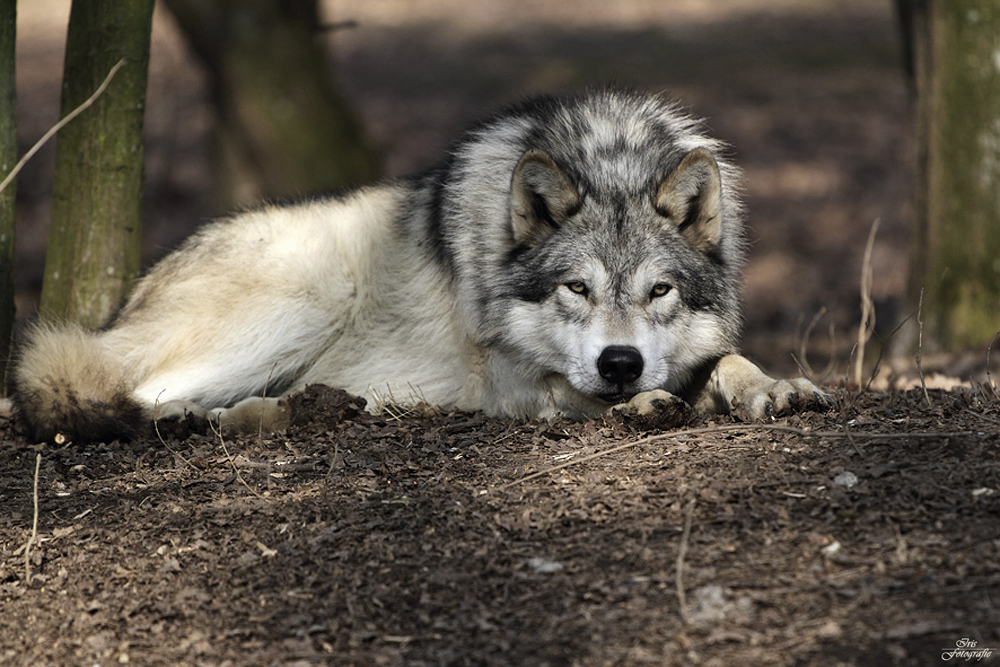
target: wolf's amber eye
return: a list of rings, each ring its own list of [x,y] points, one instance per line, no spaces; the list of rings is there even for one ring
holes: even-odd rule
[[[564,284],[571,291],[577,294],[583,295],[587,295],[589,291],[585,283],[581,281],[571,281]]]
[[[652,299],[664,296],[670,292],[673,286],[665,283],[656,283],[652,288],[650,292],[650,298]]]

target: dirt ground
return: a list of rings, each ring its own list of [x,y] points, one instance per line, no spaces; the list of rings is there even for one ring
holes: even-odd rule
[[[1000,652],[1000,522],[1000,397],[976,390],[891,393],[837,391],[838,408],[786,419],[746,430],[730,418],[635,424],[614,417],[585,423],[512,422],[473,415],[373,417],[341,393],[315,388],[300,403],[300,420],[285,434],[227,440],[210,434],[148,442],[53,449],[24,443],[3,423],[0,457],[0,662],[9,665],[871,665],[953,665],[941,653],[967,639]],[[33,518],[33,479],[37,456],[42,460],[38,477],[38,542],[25,554]]]
[[[673,414],[640,423],[617,416],[581,423],[519,422],[471,414],[371,416],[341,392],[315,387],[297,400],[295,424],[286,433],[236,438],[167,428],[153,441],[53,447],[29,442],[0,414],[0,664],[13,666],[476,665],[882,665],[1000,664],[1000,397],[988,382],[986,347],[958,356],[924,356],[922,369],[932,389],[899,389],[916,378],[913,359],[884,360],[878,380],[865,388],[844,382],[859,315],[858,286],[864,240],[874,219],[882,220],[871,269],[881,335],[902,315],[912,182],[909,104],[889,2],[865,0],[634,0],[623,2],[337,0],[327,3],[331,20],[357,19],[358,27],[333,34],[331,48],[343,88],[357,106],[391,176],[433,163],[462,126],[496,104],[538,91],[567,90],[608,79],[675,93],[733,145],[744,170],[754,249],[746,280],[748,353],[775,371],[796,372],[793,353],[814,367],[836,397],[835,407],[758,424]],[[211,212],[210,115],[205,106],[204,80],[163,13],[157,14],[148,108],[147,258],[153,260]],[[56,120],[66,1],[20,2],[19,91],[23,151]],[[24,172],[20,185],[18,305],[27,319],[37,305],[51,179],[48,149]],[[804,325],[824,312],[808,340]]]

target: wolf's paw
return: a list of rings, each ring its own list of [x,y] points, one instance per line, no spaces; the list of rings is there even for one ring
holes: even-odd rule
[[[612,407],[612,411],[630,421],[634,421],[638,425],[645,428],[655,427],[666,428],[676,427],[687,422],[691,412],[691,407],[682,399],[666,391],[659,389],[637,394],[627,402]]]
[[[228,408],[218,408],[211,411],[210,418],[224,430],[241,434],[262,432],[269,433],[284,429],[291,425],[293,411],[290,404],[284,397],[277,398],[249,397]]]
[[[655,389],[650,391],[637,394],[626,403],[616,405],[611,409],[633,416],[645,416],[672,407],[685,405],[684,401],[678,397],[662,389]]]
[[[183,440],[193,433],[205,433],[210,415],[209,411],[194,402],[183,400],[174,400],[156,404],[151,413],[153,424],[153,430],[159,438]]]
[[[762,383],[744,394],[741,400],[735,401],[733,407],[734,411],[751,420],[771,419],[780,415],[812,409],[824,409],[830,405],[831,397],[805,378],[775,380],[767,377],[767,382]]]
[[[170,420],[183,421],[189,417],[199,420],[206,420],[209,416],[209,412],[204,408],[193,402],[185,400],[174,400],[161,403],[156,405],[153,411],[153,419],[156,421],[165,421]]]

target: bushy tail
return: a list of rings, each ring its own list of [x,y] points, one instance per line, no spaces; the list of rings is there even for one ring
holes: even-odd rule
[[[144,407],[131,396],[131,390],[124,367],[102,344],[99,335],[74,325],[39,326],[21,351],[14,373],[15,402],[31,436],[39,440],[107,441],[118,438],[132,439],[146,434],[150,422]]]

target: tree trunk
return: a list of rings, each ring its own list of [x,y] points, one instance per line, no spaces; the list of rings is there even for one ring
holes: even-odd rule
[[[52,219],[39,315],[46,319],[77,321],[89,327],[98,327],[107,321],[140,269],[141,211],[141,190],[144,172],[142,135],[153,6],[153,0],[73,0],[65,56],[61,112],[63,117],[92,94],[115,64],[123,58],[125,63],[100,99],[61,131],[57,139],[56,172],[53,188]]]
[[[287,197],[345,188],[369,182],[377,176],[378,166],[363,137],[360,125],[336,90],[325,52],[321,47],[316,0],[167,0],[167,5],[211,76],[213,103],[217,112],[218,205],[225,209],[257,203],[261,199]]]
[[[917,221],[909,297],[916,304],[923,289],[922,317],[925,348],[958,349],[987,343],[1000,329],[1000,0],[928,0],[915,3],[921,14],[914,24],[914,68],[917,93],[918,170]]]
[[[16,0],[0,0],[0,181],[14,168],[17,161],[17,145],[15,69]],[[5,394],[7,372],[15,314],[13,274],[15,223],[16,181],[11,181],[0,195],[0,395]]]

